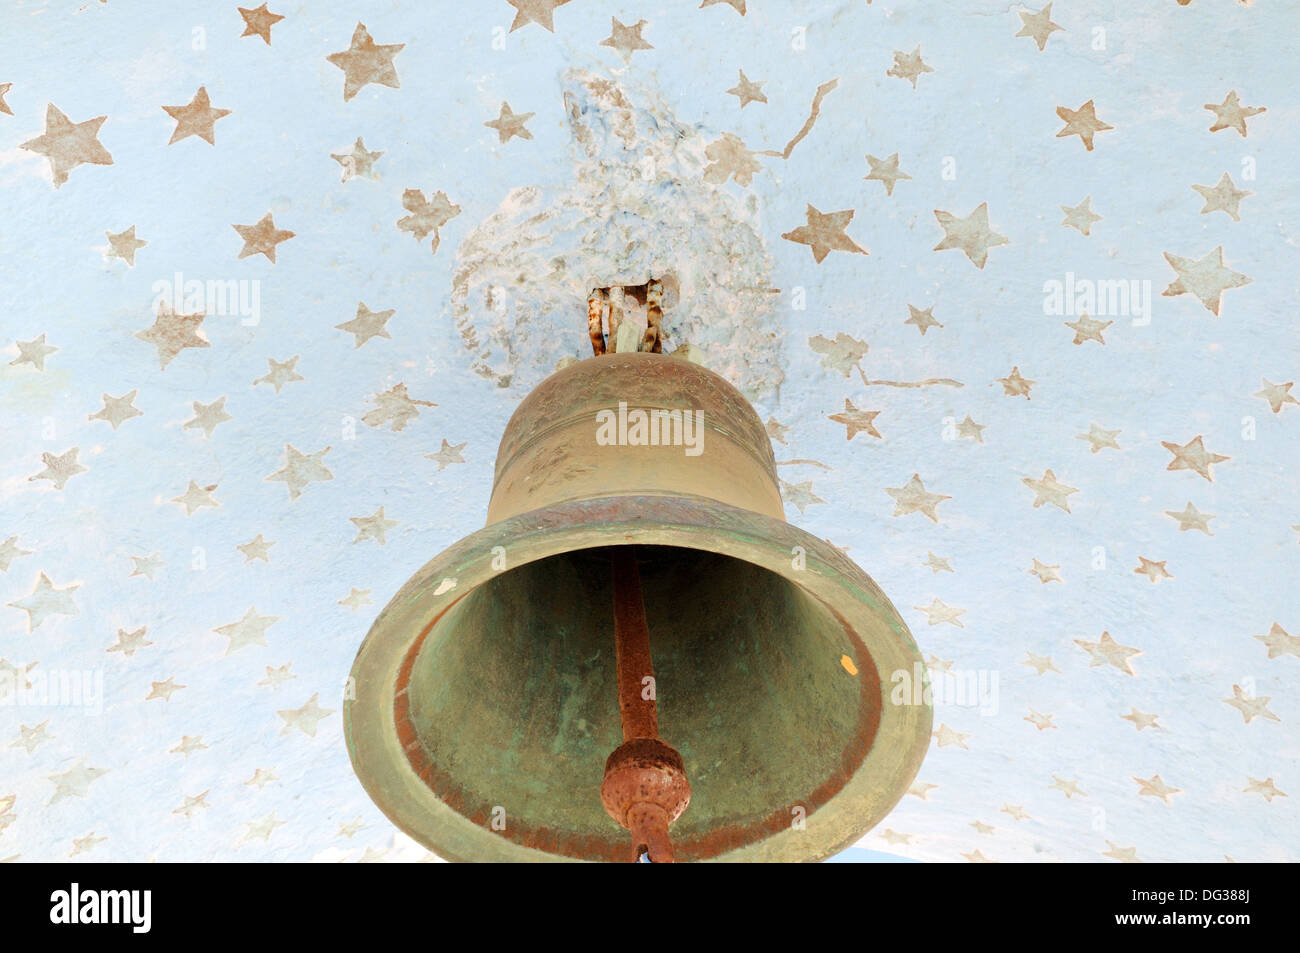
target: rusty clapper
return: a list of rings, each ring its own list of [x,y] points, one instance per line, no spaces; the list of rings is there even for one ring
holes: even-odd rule
[[[593,357],[572,363],[538,385],[518,406],[500,442],[486,526],[438,555],[413,575],[377,617],[356,658],[344,703],[345,733],[354,768],[366,791],[397,826],[443,858],[467,861],[819,861],[851,845],[891,810],[913,779],[929,744],[932,711],[911,681],[925,670],[907,627],[877,585],[837,547],[786,523],[770,441],[753,407],[719,374],[664,352],[664,285],[653,280],[638,287],[598,287],[589,298],[587,330]],[[656,440],[598,440],[598,418],[615,413],[657,417]],[[697,453],[681,446],[681,424],[695,420],[702,429]]]

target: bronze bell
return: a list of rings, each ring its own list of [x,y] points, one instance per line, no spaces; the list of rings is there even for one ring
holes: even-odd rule
[[[753,408],[726,380],[689,360],[634,350],[582,359],[544,380],[514,412],[500,444],[486,526],[432,559],[407,582],[376,619],[355,660],[344,716],[351,761],[369,795],[397,826],[442,858],[467,861],[654,860],[819,861],[851,845],[888,813],[910,785],[929,745],[932,711],[911,689],[892,701],[896,672],[912,678],[924,669],[907,627],[876,584],[837,548],[785,522],[770,440]]]

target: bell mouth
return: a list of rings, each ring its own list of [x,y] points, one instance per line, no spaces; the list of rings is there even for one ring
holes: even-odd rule
[[[608,546],[637,545],[655,664],[661,736],[682,754],[693,791],[690,807],[673,825],[673,844],[680,860],[817,860],[852,844],[892,808],[910,783],[930,742],[931,711],[927,705],[891,703],[891,675],[900,670],[913,676],[921,662],[902,619],[871,580],[838,550],[783,521],[701,498],[623,497],[561,504],[491,524],[433,560],[406,584],[376,621],[357,658],[344,713],[350,756],[369,794],[398,826],[437,854],[452,860],[625,860],[627,834],[605,814],[599,795],[605,758],[621,742],[612,633]]]

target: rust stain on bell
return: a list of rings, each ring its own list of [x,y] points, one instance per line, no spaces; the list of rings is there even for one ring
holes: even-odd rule
[[[450,547],[416,572],[379,615],[358,654],[344,716],[349,753],[364,788],[395,824],[441,857],[464,861],[633,860],[819,861],[851,845],[889,812],[911,783],[929,745],[932,713],[928,705],[891,700],[892,674],[923,664],[906,626],[875,583],[839,550],[785,521],[770,442],[753,408],[721,377],[689,361],[658,353],[658,291],[647,287],[644,336],[630,353],[612,349],[605,336],[626,320],[623,293],[594,295],[588,326],[594,355],[547,378],[521,404],[502,435],[486,527]],[[639,439],[635,424],[653,413],[667,439]],[[679,441],[685,419],[700,426],[697,455]]]

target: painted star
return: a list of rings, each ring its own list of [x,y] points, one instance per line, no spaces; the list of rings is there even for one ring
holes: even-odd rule
[[[919,46],[910,54],[899,51],[893,51],[894,65],[887,71],[887,75],[909,80],[915,90],[920,74],[934,72],[933,68],[923,62]]]
[[[84,797],[88,794],[89,786],[96,780],[106,774],[109,770],[88,766],[83,759],[61,774],[46,776],[56,785],[55,790],[47,806],[52,805],[67,797]]]
[[[147,241],[136,239],[135,226],[133,225],[119,233],[105,232],[109,242],[105,255],[106,258],[118,258],[127,262],[128,266],[133,267],[135,254],[138,249],[147,245]]]
[[[1167,466],[1166,470],[1192,470],[1208,481],[1213,482],[1210,466],[1232,459],[1227,456],[1207,451],[1204,447],[1202,435],[1198,435],[1182,447],[1170,441],[1161,441],[1162,445],[1175,457]]]
[[[1032,507],[1037,508],[1047,503],[1053,504],[1066,512],[1070,512],[1068,496],[1079,491],[1075,488],[1071,487],[1059,482],[1051,469],[1046,469],[1041,479],[1022,478],[1022,483],[1032,489],[1035,495]]]
[[[267,45],[271,45],[271,29],[274,24],[284,19],[283,15],[278,15],[269,11],[265,2],[258,7],[251,9],[237,8],[245,24],[244,30],[240,37],[253,36],[261,36]]]
[[[1061,224],[1066,227],[1074,227],[1086,236],[1090,234],[1091,224],[1104,219],[1092,211],[1090,206],[1091,196],[1087,196],[1079,205],[1072,207],[1061,205],[1061,210],[1066,214]]]
[[[209,791],[205,791],[195,796],[184,796],[184,800],[181,806],[173,810],[173,814],[181,814],[187,818],[191,818],[197,810],[212,807],[204,801]]]
[[[50,480],[54,489],[62,490],[72,476],[88,471],[88,467],[82,466],[77,460],[79,447],[74,447],[59,455],[48,452],[42,453],[42,459],[45,465],[45,469],[39,473],[28,478],[29,482],[37,480]]]
[[[350,101],[364,85],[373,83],[392,88],[401,87],[392,58],[404,48],[404,44],[379,45],[371,38],[363,23],[357,22],[348,50],[331,54],[325,59],[345,72],[344,101]]]
[[[997,829],[993,826],[977,820],[970,822],[970,826],[975,829],[977,833],[984,835],[991,835]]]
[[[245,842],[255,840],[268,841],[276,828],[287,823],[278,819],[274,811],[262,819],[254,822],[245,822],[245,830],[237,843],[241,844]]]
[[[1091,452],[1095,454],[1106,448],[1122,450],[1116,439],[1121,430],[1107,430],[1092,422],[1088,433],[1075,435],[1077,439],[1089,441]]]
[[[1253,638],[1267,646],[1269,660],[1288,654],[1300,658],[1300,636],[1293,636],[1286,632],[1278,623],[1274,622],[1266,635],[1254,635]]]
[[[987,429],[987,425],[979,425],[967,414],[963,420],[957,424],[957,433],[959,437],[974,440],[981,444],[985,443],[982,436],[982,430]]]
[[[117,629],[117,642],[107,648],[106,653],[119,652],[128,657],[132,657],[139,649],[155,644],[146,639],[147,626],[143,626],[130,632],[122,628]]]
[[[367,589],[359,589],[352,587],[348,596],[338,601],[338,604],[348,607],[354,611],[363,606],[372,604],[372,600],[369,597],[371,590]]]
[[[989,221],[987,202],[976,207],[968,217],[962,219],[944,210],[934,210],[934,214],[946,234],[933,251],[956,249],[963,251],[974,265],[982,270],[985,266],[990,248],[1010,244],[1007,237],[992,231]]]
[[[743,70],[739,70],[739,77],[738,84],[731,89],[727,90],[727,94],[734,95],[738,97],[742,109],[752,102],[768,104],[768,99],[762,91],[762,83],[749,80]]]
[[[1252,282],[1251,278],[1226,267],[1223,262],[1222,246],[1218,246],[1200,259],[1186,259],[1164,251],[1164,256],[1179,277],[1162,292],[1162,296],[1175,296],[1187,293],[1196,296],[1211,313],[1219,316],[1222,295],[1226,290],[1242,287]]]
[[[297,678],[297,674],[290,673],[291,663],[286,663],[278,667],[266,666],[266,677],[258,682],[259,686],[277,690],[281,685]]]
[[[554,33],[553,13],[556,8],[570,2],[570,0],[506,0],[510,5],[515,8],[517,12],[509,32],[513,32],[530,23],[535,23]]]
[[[275,541],[265,541],[261,532],[254,539],[244,544],[240,544],[235,547],[245,556],[245,563],[258,559],[269,563],[269,548],[275,545]]]
[[[440,244],[440,228],[453,218],[461,214],[461,208],[451,202],[445,192],[438,190],[431,199],[426,199],[422,191],[417,189],[406,189],[403,194],[402,205],[410,214],[398,220],[397,229],[410,232],[417,241],[421,241],[432,232],[434,236],[431,247],[435,254]]]
[[[880,411],[867,411],[859,410],[847,397],[844,402],[845,406],[844,412],[829,415],[829,420],[846,425],[846,440],[851,440],[858,432],[864,432],[871,436],[880,438],[881,436],[874,426],[874,419],[879,415]]]
[[[319,722],[333,713],[333,710],[321,708],[318,704],[319,693],[315,693],[301,708],[290,710],[281,710],[277,713],[285,723],[281,731],[281,735],[286,734],[295,729],[311,737],[315,737]]]
[[[1171,787],[1156,774],[1149,779],[1133,778],[1134,781],[1140,785],[1139,796],[1151,796],[1160,798],[1164,803],[1169,804],[1171,796],[1178,793],[1182,793],[1180,789]]]
[[[23,747],[29,755],[41,744],[53,738],[48,732],[49,719],[31,727],[24,725],[19,725],[20,737],[10,744],[10,748]]]
[[[214,145],[214,125],[216,121],[230,114],[232,110],[213,108],[205,87],[201,85],[190,103],[183,106],[165,106],[161,107],[177,124],[169,141],[169,145],[191,136],[197,136]]]
[[[774,418],[770,417],[765,425],[765,429],[770,439],[785,446],[788,445],[786,437],[790,429],[790,427],[781,423]]]
[[[928,517],[934,522],[938,523],[937,505],[944,500],[951,499],[950,495],[930,493],[925,488],[918,474],[914,474],[904,486],[896,488],[885,488],[886,492],[895,499],[895,507],[892,515],[896,517],[918,512]]]
[[[890,829],[886,829],[881,832],[880,836],[888,843],[892,845],[902,844],[906,845],[911,843],[911,835],[897,832]]]
[[[797,508],[802,515],[806,510],[809,505],[826,503],[812,491],[812,481],[806,481],[796,484],[781,480],[780,485],[781,495],[784,500]]]
[[[265,477],[265,481],[286,483],[290,500],[297,500],[304,489],[311,483],[332,480],[334,474],[323,464],[323,457],[330,451],[331,447],[307,454],[303,454],[290,444],[285,445],[285,460],[282,468]]]
[[[8,538],[0,543],[0,571],[8,571],[12,560],[30,554],[34,551],[22,550],[17,544],[17,535]]]
[[[188,758],[190,754],[196,751],[208,749],[209,746],[203,743],[201,736],[195,736],[183,735],[182,740],[173,749],[169,749],[168,753],[176,753]]]
[[[965,743],[970,734],[955,731],[945,724],[941,724],[937,730],[932,733],[939,747],[944,747],[955,745],[969,751],[969,747]]]
[[[257,787],[260,790],[268,783],[279,780],[274,772],[260,768],[256,768],[252,777],[248,781],[244,782],[245,785]]]
[[[1085,650],[1090,655],[1090,667],[1111,666],[1131,676],[1136,676],[1130,659],[1143,654],[1140,650],[1119,644],[1107,632],[1103,632],[1098,642],[1090,642],[1078,639],[1074,640],[1075,644]]]
[[[1036,576],[1042,584],[1044,584],[1054,581],[1063,583],[1064,581],[1059,571],[1060,565],[1047,565],[1041,562],[1036,558],[1032,558],[1033,566],[1026,573]]]
[[[254,225],[232,225],[245,243],[237,257],[241,259],[257,254],[264,254],[272,263],[276,263],[276,248],[278,244],[294,237],[295,233],[287,230],[277,229],[274,223],[272,213],[268,212]]]
[[[1140,863],[1135,847],[1125,847],[1121,848],[1107,839],[1107,851],[1101,852],[1101,855],[1113,859],[1126,863]]]
[[[305,380],[305,378],[296,372],[296,364],[299,359],[300,355],[296,355],[285,361],[281,362],[268,358],[269,369],[267,374],[253,382],[254,386],[265,383],[271,385],[278,395],[284,385],[290,382]]]
[[[642,30],[647,25],[647,20],[641,20],[630,26],[625,25],[615,18],[611,18],[611,35],[599,44],[619,51],[625,59],[630,59],[632,53],[638,50],[650,50],[655,48],[642,37]]]
[[[1013,817],[1014,820],[1021,821],[1029,818],[1029,815],[1023,810],[1023,806],[1004,804],[1000,812],[1006,813]]]
[[[354,177],[362,177],[372,179],[379,178],[374,169],[375,162],[385,153],[381,151],[370,152],[366,150],[362,137],[358,137],[350,153],[330,154],[332,158],[341,165],[343,170],[341,181],[345,183]]]
[[[936,556],[933,552],[928,552],[926,560],[922,563],[932,570],[932,573],[937,575],[940,571],[955,572],[949,563],[948,559]]]
[[[0,83],[0,112],[9,115],[13,115],[12,110],[5,101],[5,96],[12,86],[12,83]]]
[[[250,607],[242,618],[238,621],[214,628],[215,632],[229,639],[225,655],[229,656],[239,649],[254,645],[266,646],[266,630],[280,618],[273,616],[260,616],[254,607]]]
[[[1164,511],[1166,515],[1178,521],[1180,531],[1199,530],[1208,535],[1213,535],[1208,526],[1208,520],[1216,518],[1214,514],[1201,513],[1189,500],[1183,512],[1171,511]]]
[[[410,397],[405,384],[399,382],[387,391],[374,395],[369,399],[375,402],[376,408],[363,415],[362,420],[368,426],[379,428],[388,425],[393,432],[400,432],[413,420],[419,417],[418,406],[435,407],[435,403]]]
[[[1074,796],[1086,796],[1075,781],[1066,781],[1053,774],[1053,783],[1049,785],[1049,789],[1053,789],[1060,790],[1068,799]]]
[[[1130,713],[1119,716],[1125,720],[1129,720],[1139,732],[1148,727],[1163,730],[1162,726],[1158,722],[1158,716],[1153,714],[1146,714],[1131,706]]]
[[[928,800],[928,794],[930,790],[936,789],[938,785],[932,783],[916,781],[910,786],[907,793],[910,795],[915,796],[922,800]]]
[[[871,168],[870,173],[863,179],[881,181],[886,189],[887,195],[892,195],[893,188],[898,180],[911,180],[911,176],[901,171],[899,167],[899,154],[895,153],[885,159],[880,159],[868,154],[866,158]]]
[[[933,598],[930,606],[914,606],[913,608],[926,613],[928,626],[933,626],[943,623],[947,623],[959,628],[964,628],[964,624],[960,621],[960,617],[967,610],[947,605],[937,598]]]
[[[699,9],[703,9],[710,6],[720,3],[725,3],[731,6],[743,17],[746,13],[746,0],[703,0]]]
[[[1030,390],[1036,382],[1022,377],[1019,370],[1018,366],[1014,366],[1007,377],[996,379],[1004,387],[1004,396],[1023,396],[1030,400]]]
[[[1271,777],[1261,781],[1248,776],[1248,786],[1242,789],[1243,793],[1261,794],[1270,803],[1275,796],[1287,797],[1288,795],[1276,787]]]
[[[855,215],[854,210],[843,210],[824,214],[808,203],[806,210],[806,224],[781,235],[784,240],[809,246],[816,262],[820,264],[832,250],[863,254],[869,254],[868,250],[856,244],[844,231]]]
[[[1224,129],[1231,128],[1236,129],[1242,137],[1247,137],[1246,119],[1266,111],[1266,107],[1241,107],[1236,90],[1231,90],[1226,96],[1222,105],[1206,104],[1202,107],[1215,113],[1215,120],[1208,131],[1214,132]]]
[[[99,419],[110,423],[114,431],[125,420],[138,416],[142,416],[142,412],[132,405],[138,390],[133,390],[120,397],[112,397],[106,393],[102,394],[103,408],[95,413],[88,415],[89,420]]]
[[[1282,720],[1267,708],[1271,696],[1256,696],[1245,693],[1239,685],[1233,684],[1233,699],[1222,699],[1225,703],[1235,708],[1242,714],[1244,722],[1248,724],[1258,717],[1262,717],[1268,720],[1277,721]]]
[[[517,114],[512,111],[508,102],[502,101],[498,118],[484,122],[485,126],[497,130],[500,143],[505,143],[515,136],[529,140],[534,137],[524,124],[536,114],[530,113]]]
[[[1013,36],[1032,38],[1037,44],[1040,51],[1044,49],[1049,37],[1052,32],[1064,30],[1061,26],[1052,22],[1050,18],[1052,5],[1051,2],[1036,13],[1032,13],[1025,11],[1017,11],[1022,23],[1021,29]]]
[[[1030,714],[1022,719],[1032,724],[1039,730],[1055,729],[1058,727],[1053,722],[1054,715],[1040,713],[1031,708]]]
[[[131,556],[134,566],[130,576],[144,576],[152,581],[156,571],[165,565],[157,553],[144,556]]]
[[[195,417],[183,424],[183,429],[203,429],[206,438],[210,438],[215,427],[223,422],[233,419],[231,415],[226,413],[224,409],[226,397],[222,396],[208,405],[193,400],[192,405]]]
[[[99,130],[107,117],[103,116],[75,124],[52,104],[47,104],[46,127],[42,135],[22,143],[20,147],[46,156],[50,164],[54,185],[56,189],[66,182],[70,171],[82,164],[113,165],[112,156],[97,139]]]
[[[905,324],[916,326],[923,337],[930,327],[935,327],[943,328],[945,326],[935,320],[933,314],[933,307],[922,310],[908,304],[909,318],[904,321]]]
[[[1264,386],[1262,390],[1255,392],[1252,396],[1264,399],[1269,403],[1271,411],[1275,414],[1279,413],[1286,404],[1300,404],[1290,392],[1294,382],[1289,382],[1281,384],[1274,384],[1266,378],[1262,378],[1262,382]]]
[[[363,823],[359,817],[340,825],[336,836],[342,837],[350,839],[368,826]]]
[[[156,346],[161,370],[165,368],[184,348],[209,348],[210,344],[200,327],[205,317],[203,313],[185,315],[176,313],[166,301],[160,301],[153,325],[149,328],[136,333],[134,337]]]
[[[19,351],[18,357],[9,362],[10,366],[16,366],[29,363],[39,371],[44,371],[46,357],[60,350],[59,348],[46,344],[46,335],[43,333],[36,338],[28,342],[15,341]]]
[[[204,507],[218,508],[221,504],[212,497],[212,493],[218,485],[214,484],[201,488],[192,478],[186,491],[187,492],[169,501],[184,504],[187,517],[191,516],[197,510]]]
[[[146,696],[145,700],[160,699],[166,701],[170,701],[171,696],[177,691],[183,689],[187,686],[174,683],[174,678],[169,676],[167,679],[161,682],[155,681],[151,682],[151,692]]]
[[[962,852],[961,856],[971,863],[995,863],[997,862],[987,857],[978,849],[968,853]]]
[[[1144,575],[1154,584],[1166,578],[1173,578],[1166,568],[1167,560],[1155,561],[1139,556],[1140,566],[1134,569],[1134,573]]]
[[[386,545],[386,532],[398,525],[398,521],[387,519],[384,514],[384,507],[380,506],[376,513],[368,517],[360,518],[355,517],[350,519],[358,529],[358,534],[353,541],[354,544],[367,539],[373,539],[380,545]]]
[[[425,458],[437,461],[439,472],[450,465],[466,462],[460,453],[468,443],[464,442],[452,446],[446,439],[442,437],[442,446],[438,452],[425,454]]]
[[[1057,138],[1067,137],[1071,135],[1078,135],[1089,152],[1093,150],[1093,138],[1095,133],[1115,128],[1097,119],[1093,100],[1089,100],[1077,110],[1072,110],[1062,106],[1057,108],[1056,112],[1059,118],[1067,124],[1057,134]]]
[[[1214,211],[1221,211],[1228,215],[1235,221],[1240,221],[1239,206],[1241,199],[1253,195],[1252,191],[1237,189],[1229,174],[1225,171],[1214,187],[1193,184],[1191,188],[1199,193],[1205,201],[1201,214],[1207,214]]]
[[[1102,332],[1111,325],[1114,321],[1098,321],[1091,318],[1086,314],[1081,314],[1075,322],[1064,322],[1065,326],[1074,329],[1075,333],[1072,344],[1080,345],[1090,340],[1094,340],[1104,345],[1105,343]]]

